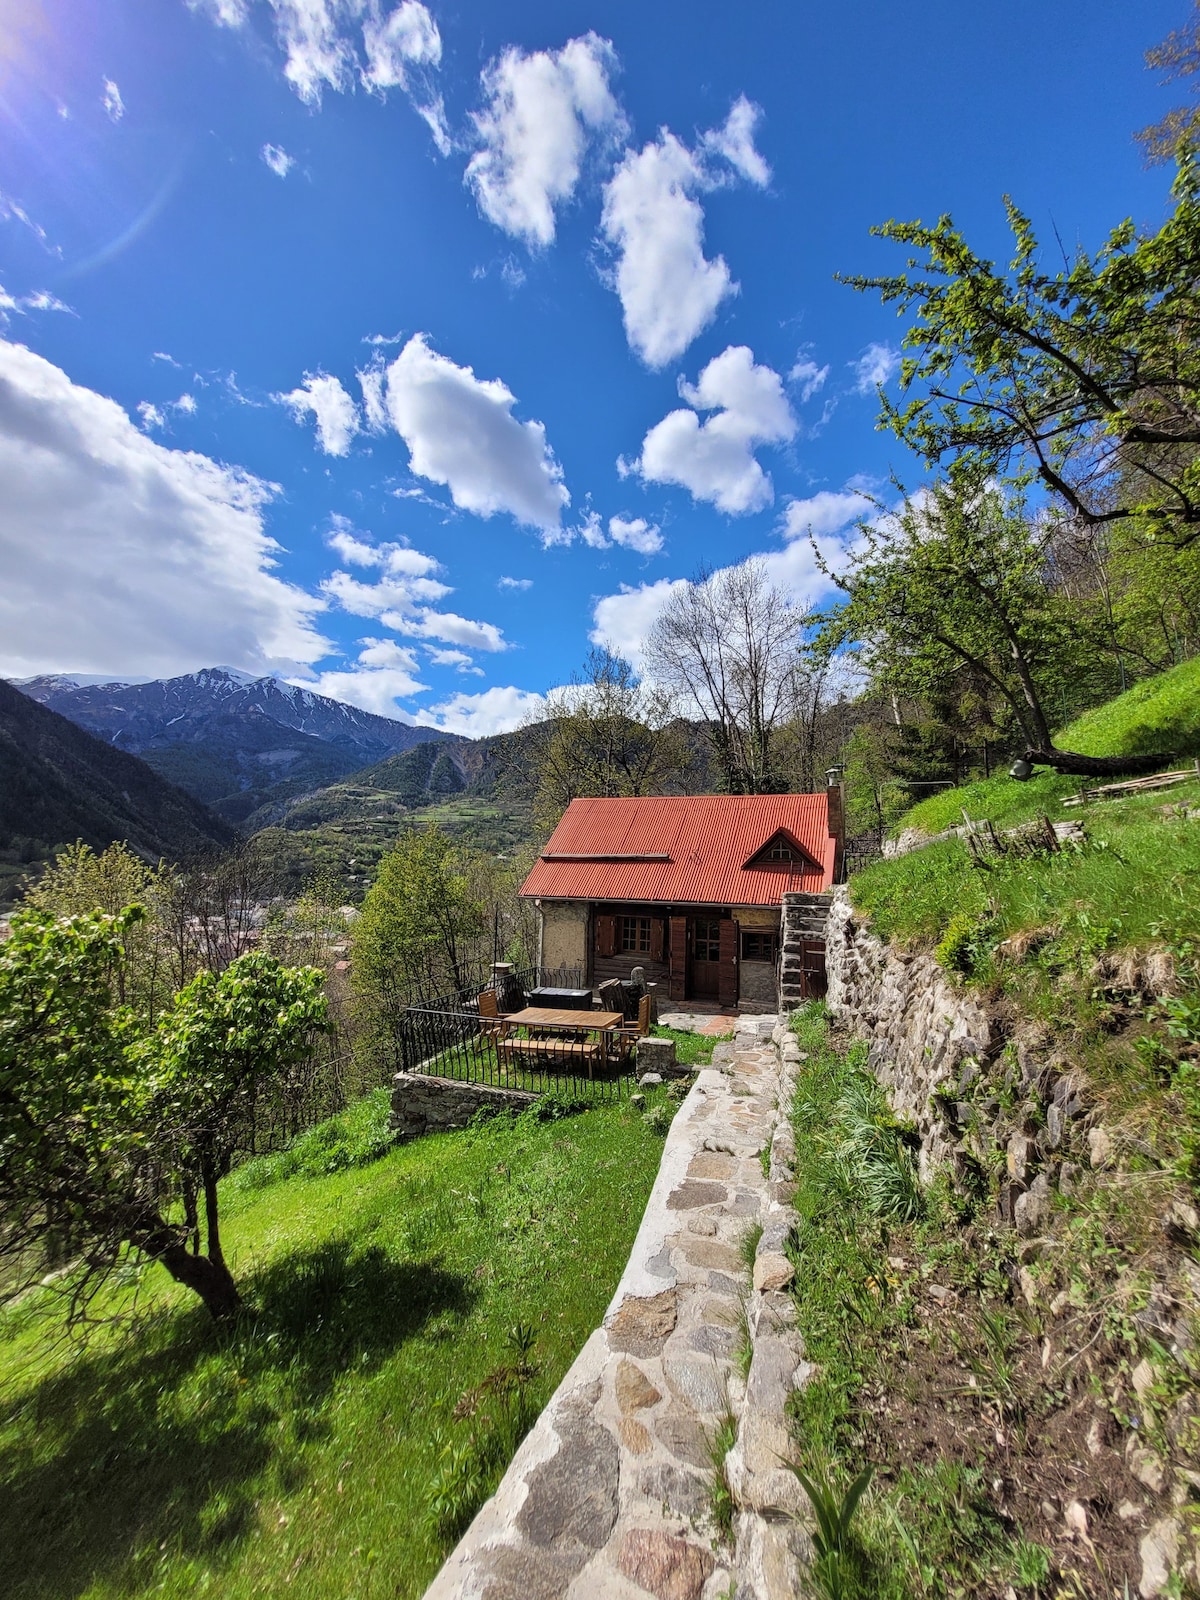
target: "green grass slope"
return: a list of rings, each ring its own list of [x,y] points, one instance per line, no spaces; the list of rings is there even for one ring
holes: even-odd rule
[[[964,814],[1006,829],[1043,813],[1053,819],[1082,821],[1087,836],[1084,845],[1033,858],[1005,857],[981,868],[960,839],[943,841],[867,868],[852,879],[851,897],[881,936],[903,944],[937,944],[955,920],[965,947],[960,958],[970,966],[969,941],[994,949],[1013,935],[1045,930],[1048,961],[1068,945],[1075,954],[1189,938],[1200,919],[1200,823],[1186,814],[1200,803],[1200,778],[1167,790],[1064,808],[1061,800],[1078,792],[1085,780],[1042,773],[1024,785],[1004,775],[940,793],[909,810],[897,826],[933,834],[962,823]],[[1170,748],[1184,766],[1200,751],[1200,663],[1197,659],[1148,680],[1063,729],[1058,745],[1098,756]],[[980,955],[975,963],[981,972],[989,963]]]
[[[1080,717],[1055,734],[1056,747],[1082,754],[1098,756],[1170,752],[1184,766],[1200,755],[1200,657],[1139,683],[1125,693]],[[1062,815],[1060,799],[1096,782],[1042,771],[1024,785],[1003,775],[937,793],[914,806],[897,822],[894,832],[913,827],[931,835],[962,823],[964,807],[972,819],[989,818],[998,825],[1011,826],[1049,808]]]
[[[419,1597],[466,1518],[496,1482],[513,1441],[502,1425],[491,1433],[504,1449],[475,1451],[501,1401],[459,1401],[513,1359],[510,1332],[518,1322],[533,1328],[531,1405],[541,1408],[603,1312],[626,1261],[661,1156],[662,1140],[629,1106],[606,1105],[560,1121],[497,1119],[471,1131],[425,1138],[367,1164],[384,1107],[379,1095],[288,1160],[251,1164],[224,1184],[225,1249],[258,1314],[234,1335],[216,1334],[203,1312],[156,1267],[131,1272],[96,1311],[132,1319],[94,1331],[85,1347],[64,1337],[53,1291],[40,1291],[0,1317],[0,1592],[9,1600],[107,1600],[207,1594],[226,1600],[285,1594],[304,1600]],[[433,1514],[440,1484],[441,1528]]]

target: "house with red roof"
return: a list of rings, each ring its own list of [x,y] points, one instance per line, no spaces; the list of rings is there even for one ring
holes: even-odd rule
[[[581,968],[592,986],[611,978],[627,979],[636,966],[671,1002],[702,1001],[770,1010],[778,1005],[783,896],[825,894],[839,878],[843,843],[841,789],[814,794],[669,796],[573,800],[522,887],[521,896],[534,901],[540,911],[540,966]],[[801,986],[805,993],[823,993],[823,941],[816,943]]]

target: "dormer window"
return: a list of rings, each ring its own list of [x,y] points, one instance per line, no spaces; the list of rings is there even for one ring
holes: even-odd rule
[[[744,868],[780,869],[786,867],[799,872],[821,870],[820,865],[810,854],[787,830],[779,829],[743,864]]]

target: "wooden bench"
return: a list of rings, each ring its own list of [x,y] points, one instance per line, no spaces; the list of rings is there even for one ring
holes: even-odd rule
[[[560,1039],[522,1039],[506,1037],[496,1040],[496,1050],[498,1058],[503,1061],[528,1057],[535,1060],[539,1057],[560,1062],[586,1062],[589,1067],[602,1058],[603,1052],[602,1046],[594,1041],[572,1042]]]

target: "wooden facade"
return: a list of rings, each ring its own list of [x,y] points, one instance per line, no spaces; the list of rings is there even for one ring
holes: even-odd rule
[[[611,979],[629,979],[635,966],[643,969],[646,980],[659,986],[659,994],[675,1003],[698,999],[731,1008],[743,1000],[770,1005],[776,1001],[780,914],[760,908],[646,905],[613,903],[593,906],[588,939],[588,974],[594,986]]]

